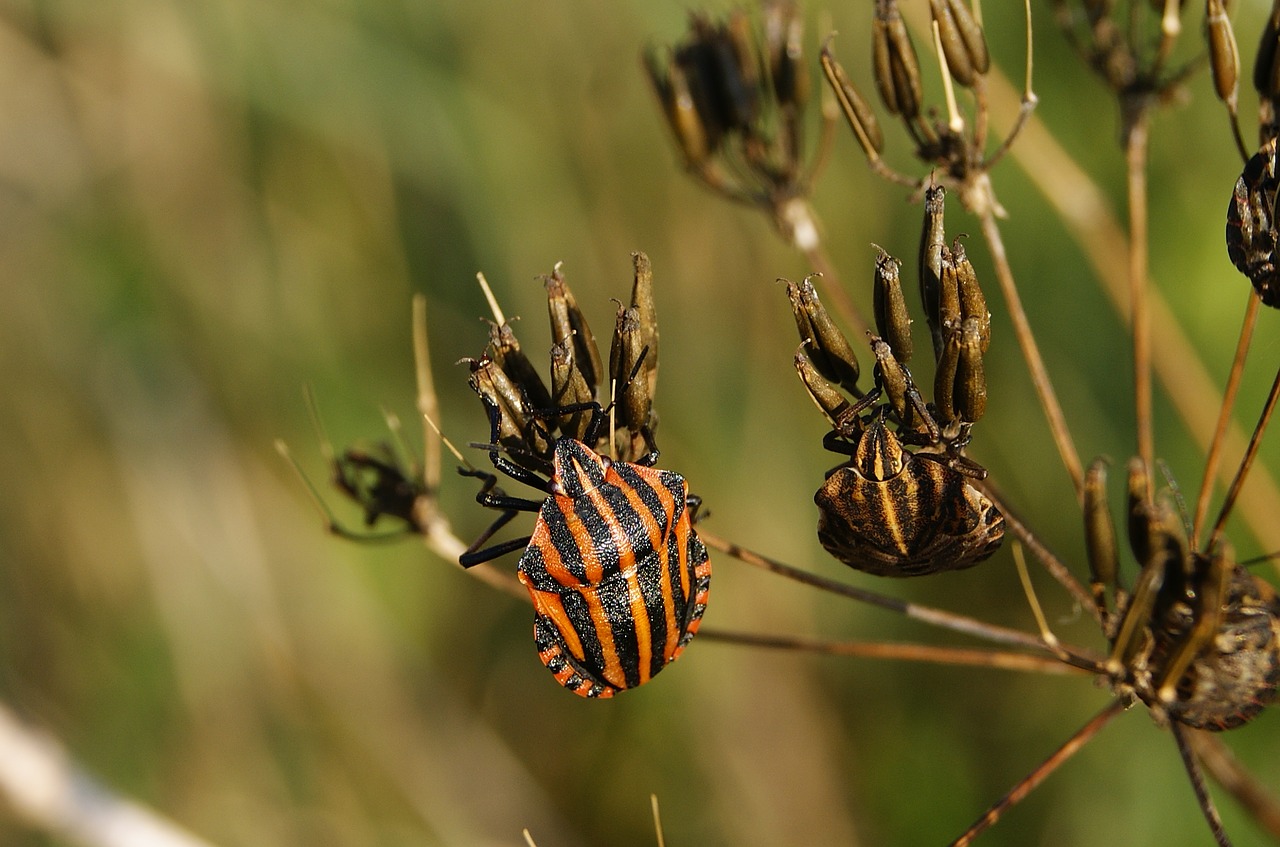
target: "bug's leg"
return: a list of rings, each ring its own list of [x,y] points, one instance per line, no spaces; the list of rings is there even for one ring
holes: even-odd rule
[[[476,501],[485,507],[515,512],[523,511],[536,512],[541,509],[543,502],[529,499],[509,496],[496,487],[498,480],[496,475],[480,470],[460,467],[458,471],[460,475],[482,479],[483,484],[476,496]],[[548,483],[520,466],[512,464],[514,469],[531,475],[534,481],[532,485],[539,488],[546,488]]]
[[[1193,625],[1181,638],[1153,685],[1161,702],[1167,705],[1175,702],[1177,684],[1187,669],[1204,648],[1213,642],[1222,624],[1223,611],[1235,566],[1233,549],[1222,539],[1212,555],[1197,554],[1193,555],[1194,569],[1191,583],[1197,586],[1192,615]]]
[[[465,569],[500,557],[512,552],[523,549],[529,544],[531,536],[509,540],[484,549],[476,549],[518,513],[506,512],[501,516],[459,557],[459,564]]]

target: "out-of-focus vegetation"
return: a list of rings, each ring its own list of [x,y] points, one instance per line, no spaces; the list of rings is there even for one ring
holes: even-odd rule
[[[1007,550],[973,571],[888,586],[833,563],[815,542],[812,493],[836,459],[821,449],[822,423],[791,371],[796,340],[780,278],[810,271],[753,210],[727,206],[683,176],[639,66],[641,47],[682,35],[687,3],[548,1],[532,5],[454,2],[66,0],[0,3],[0,698],[56,735],[102,780],[221,845],[516,845],[527,826],[541,847],[654,844],[648,795],[658,795],[669,845],[933,844],[950,838],[1104,703],[1108,695],[1083,679],[818,657],[698,641],[656,682],[606,703],[586,702],[558,688],[534,655],[529,607],[476,581],[415,543],[363,547],[328,537],[272,439],[283,437],[317,481],[326,474],[300,388],[313,385],[328,433],[339,445],[383,438],[382,407],[414,421],[409,297],[425,293],[445,432],[458,444],[487,438],[487,424],[456,360],[484,349],[487,311],[473,274],[483,270],[535,356],[547,342],[540,275],[558,261],[600,333],[630,286],[630,251],[643,248],[653,261],[663,342],[658,400],[663,465],[683,472],[711,510],[707,529],[802,567],[1027,630],[1034,626]],[[1050,206],[1011,160],[994,173],[1012,263],[1083,455],[1129,456],[1133,429],[1125,331]],[[1152,272],[1215,378],[1225,376],[1248,287],[1224,257],[1224,211],[1241,163],[1204,74],[1153,123]],[[1117,722],[983,839],[983,844],[1206,844],[1209,839],[1171,740],[1139,710]],[[991,281],[990,406],[972,447],[1024,518],[1084,576],[1078,517]],[[875,242],[911,262],[918,240],[920,208],[871,174],[844,127],[814,200],[833,259],[856,301],[869,307]],[[707,628],[955,643],[955,638],[716,559]],[[1114,106],[1036,6],[1038,118],[1123,209],[1123,168]],[[833,27],[843,62],[867,85],[868,3],[811,3],[810,48]],[[1280,788],[1280,717],[1268,713],[1227,739],[1266,784]],[[1156,398],[1158,451],[1191,493],[1203,459],[1161,393]],[[992,55],[1017,82],[1024,58],[1020,4],[987,4]],[[1280,347],[1274,314],[1263,314],[1239,416],[1250,426]],[[461,537],[474,537],[492,517],[473,503],[474,481],[446,477],[442,504]],[[1102,641],[1054,584],[1035,573],[1041,599],[1062,635],[1097,647]],[[0,811],[0,842],[23,847],[55,843]],[[1249,2],[1235,22],[1247,61],[1267,9]],[[1262,842],[1252,823],[1224,798],[1226,824],[1239,846]],[[954,203],[947,220],[952,234],[977,229]],[[890,157],[910,169],[909,147],[890,130]],[[1237,527],[1241,557],[1270,551]],[[968,253],[990,280],[986,248],[974,237]],[[1261,460],[1280,472],[1275,438]]]

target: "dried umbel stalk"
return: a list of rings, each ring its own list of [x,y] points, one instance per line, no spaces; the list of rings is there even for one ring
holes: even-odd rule
[[[808,214],[796,206],[804,202],[823,156],[818,152],[810,166],[805,163],[804,122],[811,86],[803,54],[803,21],[798,4],[787,0],[764,2],[758,26],[739,8],[718,21],[701,12],[693,12],[687,39],[671,48],[647,50],[644,63],[669,127],[680,148],[688,171],[710,188],[732,200],[765,208],[785,237],[805,248],[817,237],[797,230],[812,227]]]
[[[657,451],[654,435],[658,421],[651,402],[656,388],[658,336],[652,289],[652,269],[646,254],[634,253],[634,279],[630,305],[618,308],[608,364],[607,385],[602,393],[601,378],[607,374],[593,334],[566,281],[559,264],[545,280],[553,345],[550,351],[550,391],[522,351],[509,323],[492,327],[489,347],[481,358],[469,360],[471,388],[483,399],[487,414],[494,415],[498,446],[513,462],[536,473],[551,474],[551,449],[560,436],[582,441],[591,429],[595,407],[610,407],[612,422],[588,447],[630,463]]]

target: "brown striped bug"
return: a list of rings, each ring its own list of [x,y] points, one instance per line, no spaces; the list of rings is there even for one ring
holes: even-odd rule
[[[498,476],[483,471],[463,470],[464,474],[485,480],[477,502],[504,512],[458,560],[466,568],[524,548],[516,568],[519,580],[528,589],[535,611],[534,635],[540,659],[561,685],[585,698],[605,698],[645,683],[679,656],[696,633],[707,604],[711,571],[709,557],[692,526],[700,503],[679,473],[653,468],[658,456],[656,449],[635,462],[613,461],[589,447],[607,421],[607,412],[599,404],[558,410],[557,415],[590,410],[592,419],[584,441],[564,436],[552,445],[552,475],[546,480],[498,452],[500,410],[486,397],[493,435],[489,456],[497,470],[548,495],[543,501],[509,497],[496,488]],[[539,513],[532,535],[480,549],[483,543],[522,510]]]

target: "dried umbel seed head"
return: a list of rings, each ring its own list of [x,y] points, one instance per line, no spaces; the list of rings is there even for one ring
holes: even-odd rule
[[[1251,282],[1264,304],[1280,309],[1280,273],[1277,269],[1277,236],[1276,203],[1280,181],[1277,177],[1276,140],[1272,138],[1249,160],[1235,186],[1227,212],[1226,239],[1228,254],[1232,262]]]
[[[735,200],[766,207],[783,233],[793,238],[795,212],[786,206],[807,194],[810,176],[803,172],[803,111],[809,99],[810,82],[802,54],[803,20],[797,4],[788,0],[765,2],[759,27],[739,8],[719,20],[695,12],[685,41],[668,50],[648,50],[645,59],[648,74],[690,171],[712,189]]]

